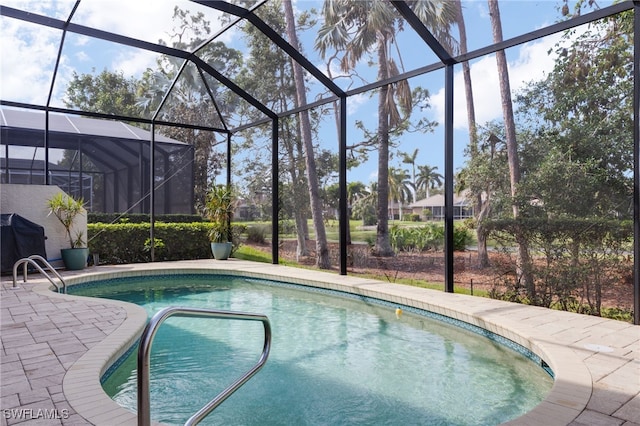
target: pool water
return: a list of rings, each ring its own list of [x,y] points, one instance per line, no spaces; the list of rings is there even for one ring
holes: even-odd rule
[[[273,336],[271,353],[265,367],[204,420],[202,424],[235,425],[493,425],[521,416],[540,402],[552,387],[552,378],[540,366],[516,351],[470,331],[406,311],[398,317],[393,306],[297,289],[293,286],[235,277],[190,275],[134,278],[110,281],[109,285],[89,286],[72,290],[73,294],[97,296],[129,301],[143,306],[150,316],[166,306],[191,306],[266,314],[270,319]],[[168,424],[183,424],[188,418],[257,362],[263,346],[263,328],[261,322],[172,317],[161,326],[153,342],[151,360],[151,415],[153,420]],[[132,354],[104,379],[104,390],[122,406],[136,411],[136,353]]]

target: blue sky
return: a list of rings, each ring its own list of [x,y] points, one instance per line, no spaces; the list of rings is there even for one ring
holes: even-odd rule
[[[1,99],[38,104],[46,103],[53,66],[61,33],[2,17],[0,24],[0,42],[4,49],[0,66]],[[73,22],[156,42],[160,39],[167,40],[174,25],[171,19],[174,3],[184,9],[204,11],[212,24],[214,33],[217,13],[187,1],[101,0],[83,0]],[[73,72],[86,73],[95,68],[98,72],[105,68],[138,77],[148,67],[154,67],[158,55],[68,34],[51,105],[62,106],[61,95]],[[547,53],[561,38],[557,35],[510,49],[507,53],[512,92],[516,93],[529,81],[542,78],[553,67],[553,58]],[[501,0],[500,5],[505,39],[533,30],[557,21],[560,17],[558,10],[562,3],[554,0],[523,1],[519,0]],[[474,61],[471,67],[478,124],[502,118],[495,57],[489,56]],[[435,166],[444,174],[443,126],[439,125],[432,134],[408,134],[402,138],[400,150],[409,153],[419,149],[417,164]],[[486,0],[463,1],[470,51],[492,42],[491,29]],[[466,104],[462,82],[461,67],[456,67],[454,91],[455,167],[459,169],[464,163],[463,151],[468,139],[466,128]],[[362,136],[354,127],[355,120],[362,120],[370,129],[375,129],[376,98],[364,94],[349,99],[348,120],[349,144],[354,142]],[[431,94],[431,108],[422,112],[426,118],[442,123],[444,116],[443,70],[411,80],[410,84],[427,88]],[[404,68],[408,70],[434,62],[433,56],[408,28],[398,39]],[[73,0],[0,0],[0,4],[64,19],[73,5]],[[349,181],[373,182],[376,177],[376,158],[373,154],[369,161],[357,169],[349,172]],[[335,129],[332,117],[328,117],[319,134],[323,144],[335,151]],[[327,68],[313,49],[313,34],[300,33],[300,37],[310,60],[321,69]],[[241,48],[242,42],[235,32],[227,32],[220,39],[233,46]],[[321,6],[321,1],[297,0],[293,5],[298,10]],[[376,69],[363,64],[358,69],[365,81],[373,78]],[[394,157],[390,166],[409,168]],[[321,89],[311,86],[310,99]],[[348,83],[343,79],[337,83],[346,89]],[[601,2],[600,7],[611,3]]]

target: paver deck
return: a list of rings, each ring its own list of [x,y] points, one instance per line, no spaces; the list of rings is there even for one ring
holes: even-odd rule
[[[91,268],[78,272],[63,274],[69,283],[91,279],[167,271],[174,273],[220,270],[258,277],[279,279],[357,293],[436,312],[481,326],[531,349],[549,363],[556,375],[553,389],[544,401],[528,414],[509,423],[520,425],[611,425],[640,426],[640,327],[628,323],[475,297],[441,292],[328,273],[237,260],[223,261],[206,260]],[[2,425],[96,425],[137,424],[135,415],[114,403],[101,389],[99,379],[106,368],[136,339],[145,323],[146,315],[142,308],[125,303],[57,294],[48,290],[49,282],[34,274],[25,284],[20,280],[18,289],[12,289],[12,277],[3,277],[0,295],[2,356],[0,370]]]

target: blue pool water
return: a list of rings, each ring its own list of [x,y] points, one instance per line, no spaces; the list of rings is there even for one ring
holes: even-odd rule
[[[540,365],[511,348],[467,330],[406,310],[397,318],[394,305],[332,295],[325,291],[305,291],[298,287],[236,277],[191,275],[133,278],[71,289],[71,293],[126,300],[143,306],[150,316],[166,306],[192,306],[266,314],[270,318],[273,335],[272,350],[265,367],[210,415],[202,424],[236,425],[493,425],[518,417],[536,406],[552,387],[552,378]],[[168,319],[160,328],[152,345],[151,368],[151,419],[168,424],[180,424],[256,363],[262,350],[263,328],[259,322],[177,317]],[[103,388],[120,405],[136,411],[136,357],[133,353],[104,378]]]

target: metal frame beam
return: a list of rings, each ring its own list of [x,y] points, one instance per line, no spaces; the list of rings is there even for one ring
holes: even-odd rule
[[[325,74],[316,67],[297,49],[289,43],[252,11],[236,5],[222,1],[198,0],[191,0],[194,2],[247,20],[257,28],[275,44],[303,67],[308,72],[318,80],[333,93],[338,96],[344,96],[345,92],[338,86]]]
[[[633,192],[634,230],[633,234],[634,242],[633,246],[634,260],[633,278],[634,288],[634,325],[640,325],[640,0],[634,0],[633,4],[634,16],[634,67],[633,74],[634,82],[633,105],[633,120],[634,124],[633,135],[633,166],[634,187]]]
[[[445,127],[444,150],[445,159],[444,172],[445,223],[445,227],[444,231],[445,235],[444,247],[445,263],[445,292],[454,293],[454,216],[453,207],[454,187],[453,183],[454,179],[454,131],[453,127],[454,111],[454,64],[448,64],[445,70]]]
[[[347,245],[348,241],[349,223],[347,180],[347,130],[346,126],[347,120],[347,97],[343,95],[340,99],[339,112],[340,112],[339,123],[340,126],[339,133],[339,224],[340,272],[341,275],[347,275],[347,262],[348,258]]]
[[[455,60],[439,41],[435,38],[431,32],[418,17],[405,1],[391,0],[392,4],[400,14],[409,24],[414,30],[431,49],[438,57],[443,64],[448,65],[454,64]]]

